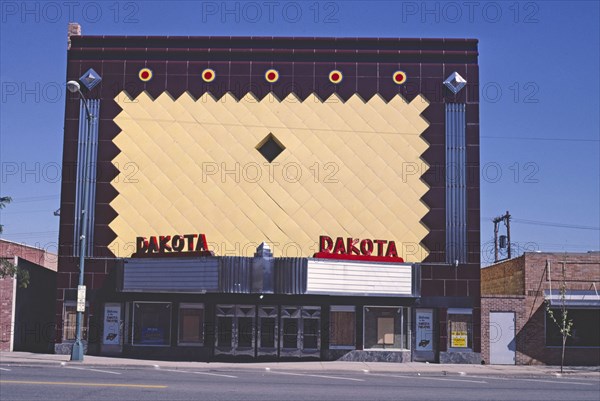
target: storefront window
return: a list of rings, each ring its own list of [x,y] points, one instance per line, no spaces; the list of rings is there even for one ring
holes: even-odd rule
[[[170,341],[171,303],[159,302],[134,302],[133,307],[133,336],[132,345],[159,346],[170,346]]]
[[[448,326],[449,342],[448,347],[453,348],[472,349],[472,309],[448,309]]]
[[[364,349],[410,349],[409,334],[409,308],[397,307],[381,307],[369,306],[364,308]]]
[[[202,345],[204,340],[204,304],[197,304],[181,303],[179,309],[179,334],[178,343],[183,345],[187,344],[192,345]]]
[[[346,348],[355,349],[355,330],[356,332],[355,310],[355,306],[332,306],[330,314],[330,348]]]
[[[76,338],[76,319],[77,315],[76,306],[75,302],[65,302],[63,308],[63,341],[74,341]],[[82,340],[87,340],[88,327],[87,320],[87,313],[83,313],[82,332]],[[87,310],[87,304],[86,307]]]
[[[600,331],[600,310],[596,309],[569,309],[567,315],[567,319],[572,319],[573,323],[571,330],[572,335],[567,338],[566,343],[566,347],[600,347],[600,338],[598,334]],[[562,336],[558,327],[546,313],[546,346],[562,346]],[[559,309],[555,309],[554,315],[558,322],[561,323],[561,313]]]

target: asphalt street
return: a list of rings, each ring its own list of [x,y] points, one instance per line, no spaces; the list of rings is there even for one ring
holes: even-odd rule
[[[441,400],[445,401],[492,400],[582,400],[600,401],[600,382],[598,378],[566,377],[525,377],[456,375],[452,376],[338,371],[289,371],[277,369],[197,369],[84,367],[68,364],[63,366],[45,365],[17,365],[1,364],[0,369],[0,401],[23,400],[65,401],[70,400],[162,400],[312,400]]]

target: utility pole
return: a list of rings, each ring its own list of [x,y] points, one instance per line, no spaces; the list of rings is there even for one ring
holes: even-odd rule
[[[507,243],[507,259],[511,259],[511,248],[510,225],[510,220],[511,216],[507,210],[506,214],[495,218],[492,220],[494,224],[494,263],[498,262],[499,260],[498,232],[498,226],[500,222],[504,221],[505,225],[507,229],[507,237],[506,235]]]

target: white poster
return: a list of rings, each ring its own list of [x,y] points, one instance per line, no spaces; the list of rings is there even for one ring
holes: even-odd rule
[[[433,351],[433,310],[417,310],[416,315],[416,351]]]
[[[108,345],[120,345],[120,328],[121,304],[105,304],[104,321],[103,340],[103,344]]]

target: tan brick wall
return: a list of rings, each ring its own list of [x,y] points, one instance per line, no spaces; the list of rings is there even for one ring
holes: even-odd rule
[[[481,270],[481,295],[524,295],[525,279],[525,270],[524,266],[525,260],[522,256],[508,261],[499,263],[485,268]]]

